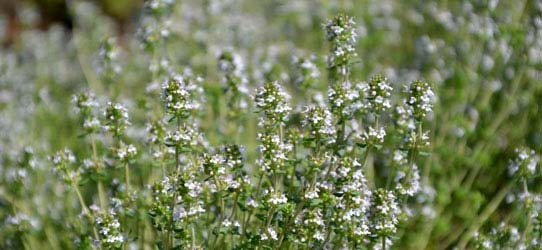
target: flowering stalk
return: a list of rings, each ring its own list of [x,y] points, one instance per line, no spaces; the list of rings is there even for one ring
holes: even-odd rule
[[[72,187],[76,194],[83,214],[87,216],[90,221],[94,221],[94,218],[85,202],[83,197],[79,189],[79,182],[80,176],[78,170],[73,170],[71,165],[76,161],[75,157],[70,149],[65,149],[56,153],[51,159],[55,167],[54,171],[61,175],[64,183]],[[99,238],[98,232],[96,227],[92,227],[95,238],[97,241]]]
[[[97,183],[99,200],[102,211],[106,211],[107,209],[107,196],[105,192],[102,180],[103,179],[98,177]],[[97,161],[98,160],[96,143],[93,135],[91,135],[91,144],[93,155],[93,161]]]
[[[82,119],[82,126],[85,131],[86,135],[90,137],[91,148],[92,152],[92,164],[95,165],[97,173],[93,173],[97,176],[96,177],[98,192],[100,206],[103,212],[107,210],[107,200],[102,181],[101,175],[101,171],[102,167],[98,160],[98,152],[95,138],[95,134],[100,128],[100,121],[94,116],[95,109],[98,105],[93,93],[89,92],[82,92],[77,94],[72,97],[72,103],[74,104],[76,111]]]

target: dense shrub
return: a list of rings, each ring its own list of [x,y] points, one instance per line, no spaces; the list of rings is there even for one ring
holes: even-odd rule
[[[542,148],[541,85],[542,55],[542,1],[507,2],[459,1],[414,2],[410,1],[198,1],[149,0],[137,22],[137,32],[116,38],[114,24],[88,2],[67,1],[75,21],[71,33],[57,26],[47,31],[25,29],[19,42],[1,51],[0,72],[0,248],[103,249],[396,249],[539,249],[541,240],[540,155]],[[32,24],[34,10],[29,7],[21,22]]]

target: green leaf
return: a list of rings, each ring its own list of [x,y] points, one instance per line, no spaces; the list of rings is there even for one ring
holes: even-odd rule
[[[422,156],[426,157],[431,155],[431,153],[429,152],[424,151],[420,151],[419,154],[421,156]]]
[[[321,199],[312,199],[309,204],[312,208],[313,207],[317,206],[323,203],[323,200]]]

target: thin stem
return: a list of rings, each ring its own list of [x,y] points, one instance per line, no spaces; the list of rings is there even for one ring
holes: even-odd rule
[[[125,178],[126,186],[126,190],[128,194],[129,196],[130,194],[131,189],[130,186],[130,179],[129,168],[129,164],[127,162],[124,164],[125,172]]]
[[[422,137],[423,135],[422,123],[420,122],[419,121],[418,128],[418,136],[414,146],[409,152],[409,154],[408,163],[412,165],[409,166],[413,166],[415,162],[416,158],[417,155],[418,157],[419,152],[418,147],[420,146],[418,142]],[[410,180],[412,173],[412,167],[409,167],[407,170],[406,176],[405,180],[408,181]],[[424,172],[426,171],[424,168]]]
[[[191,249],[194,250],[196,249],[195,246],[196,245],[195,242],[196,241],[195,236],[195,226],[192,226],[191,231],[192,232],[192,236]]]
[[[369,165],[369,158],[370,152],[372,148],[369,144],[365,149],[365,153],[364,151],[361,161],[362,164],[364,164],[360,167],[365,170],[366,170],[366,176],[369,186],[370,184],[373,188],[375,186],[374,169],[370,168],[369,169],[368,163]]]
[[[74,189],[76,193],[81,206],[84,214],[89,218],[89,220],[93,221],[93,217],[90,213],[89,209],[86,204],[77,185],[77,184],[72,182],[72,186]],[[93,226],[93,232],[96,239],[97,240],[101,239],[99,237],[99,235],[97,229]],[[101,246],[98,248],[101,249]]]
[[[81,194],[79,188],[75,185],[77,184],[72,184],[73,187],[76,193],[81,206],[84,214],[91,216],[90,215],[90,214],[87,206]]]
[[[236,192],[234,198],[234,202],[233,207],[231,213],[229,217],[229,221],[230,220],[236,215],[237,201],[238,203],[239,192]]]
[[[233,217],[235,216],[236,212],[237,203],[239,195],[238,191],[237,193],[236,191],[233,201],[234,201],[232,210],[230,214],[227,218],[228,221],[233,221]],[[221,236],[221,240],[219,242],[221,243],[228,239],[230,235],[231,236],[234,237],[230,234],[226,235]],[[225,214],[225,209],[224,212],[224,217],[226,217]]]
[[[275,172],[273,176],[274,177],[275,185],[275,190],[279,191],[279,183],[283,182],[282,181],[282,174],[277,175]],[[279,126],[279,133],[280,143],[284,143],[284,138],[283,127],[282,122]]]
[[[249,223],[254,212],[254,208],[250,209],[250,210],[246,220],[244,223],[242,230],[241,241],[244,239],[246,231],[246,229]],[[263,172],[260,176],[258,183],[258,185],[256,191],[256,198],[258,201],[260,192],[263,182]]]
[[[531,201],[529,196],[528,193],[529,193],[527,184],[526,179],[523,179],[522,183],[523,185],[523,190],[526,195],[527,195],[525,203],[525,208],[527,212],[527,222],[524,230],[523,231],[519,242],[525,242],[525,240],[527,236],[527,234],[530,230],[532,222],[532,218],[530,210],[530,205]]]
[[[177,201],[177,195],[178,193],[175,189],[171,206],[170,223],[171,227],[174,224],[174,220],[173,222],[175,208]],[[180,173],[180,159],[179,161],[180,153],[179,146],[175,146],[175,155],[176,173]],[[166,236],[167,242],[166,249],[170,249],[170,248],[174,247],[174,240],[171,234],[172,234],[172,230],[167,230]],[[176,117],[177,123],[177,130],[180,130],[181,122],[180,117],[178,116]],[[174,183],[175,186],[178,183]]]
[[[97,175],[98,194],[100,205],[101,210],[102,208],[102,212],[106,212],[107,210],[107,200],[103,185],[103,184],[100,177],[98,176]],[[95,163],[96,164],[98,157],[97,147],[94,135],[92,134],[90,135],[91,145],[92,149],[93,159]]]
[[[165,156],[161,156],[160,159],[160,163],[162,171],[163,177],[166,177],[167,175],[167,171],[165,166],[164,157]],[[162,146],[159,146],[159,150],[162,152],[164,152],[164,149],[163,151]]]
[[[98,91],[102,90],[101,82],[98,78],[93,72],[92,67],[86,62],[88,61],[86,57],[83,57],[83,53],[82,53],[80,44],[81,42],[81,38],[80,38],[77,26],[74,29],[73,33],[74,41],[74,46],[76,53],[76,57],[79,65],[82,71],[83,75],[86,80],[87,83],[91,89],[94,89]]]
[[[266,222],[266,230],[269,227],[272,221],[273,216],[275,212],[275,207],[272,207],[270,211],[269,209],[269,211]]]
[[[218,179],[215,174],[215,176],[213,176],[217,189],[219,190],[217,194],[218,195],[219,203],[219,210],[220,212],[218,216],[217,223],[218,223],[217,230],[217,234],[212,244],[212,249],[216,249],[216,245],[221,235],[220,234],[221,227],[222,225],[222,221],[224,218],[224,210],[225,212],[224,205],[224,201],[222,197],[221,187],[220,183]]]
[[[106,196],[103,184],[101,180],[98,180],[98,194],[100,202],[100,206],[102,210],[102,212],[106,212],[107,210],[107,203]]]

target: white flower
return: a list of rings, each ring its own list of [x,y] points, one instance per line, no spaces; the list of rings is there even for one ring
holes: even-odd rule
[[[261,153],[261,157],[257,160],[257,164],[261,166],[260,167],[262,171],[274,170],[282,168],[284,164],[284,161],[288,159],[286,155],[292,149],[292,145],[288,143],[283,142],[278,134],[258,134],[258,139],[260,143],[258,147],[259,152]]]
[[[92,108],[98,107],[98,103],[95,99],[95,95],[91,92],[82,92],[80,93],[72,96],[72,102],[75,106],[76,110],[76,112],[81,113],[88,113],[84,115],[89,115],[90,112],[92,112]]]
[[[373,233],[380,235],[388,235],[392,234],[396,232],[398,221],[399,223],[398,215],[400,214],[400,210],[395,196],[392,191],[380,189],[375,193],[371,210],[372,210],[372,216],[371,221],[373,221],[372,228]]]
[[[254,96],[254,100],[259,111],[263,113],[263,116],[259,123],[260,126],[264,126],[283,123],[286,121],[288,114],[291,110],[291,108],[288,104],[290,97],[282,88],[277,82],[272,82],[266,84],[258,89],[256,95]]]
[[[232,221],[231,223],[228,219],[226,219],[222,222],[222,226],[226,227],[227,228],[231,226],[232,225]]]
[[[287,198],[283,193],[279,192],[272,192],[270,196],[267,201],[269,203],[275,205],[283,204],[287,203],[288,199]]]
[[[188,190],[188,195],[193,198],[198,198],[202,191],[202,183],[190,179],[186,181],[185,181],[184,185]]]
[[[247,206],[255,208],[258,207],[258,203],[254,200],[255,199],[249,198],[247,202]]]
[[[344,15],[339,15],[325,23],[326,37],[331,44],[331,50],[328,59],[328,65],[331,67],[337,67],[337,73],[343,75],[347,73],[343,66],[347,64],[352,57],[358,56],[355,52],[355,47],[357,35],[355,31],[355,23],[352,18]]]
[[[330,144],[335,142],[335,138],[334,136],[336,132],[333,122],[331,113],[325,108],[320,107],[316,106],[308,106],[304,112],[305,117],[303,121],[303,125],[309,127],[311,136],[326,141],[326,143]]]
[[[125,144],[122,142],[121,141],[120,146],[117,151],[117,156],[120,160],[125,161],[131,159],[137,155],[137,150],[134,145],[130,144]]]
[[[363,91],[366,95],[367,103],[368,108],[375,112],[375,113],[384,111],[391,108],[391,102],[389,98],[393,89],[389,84],[384,76],[378,75],[374,75],[370,80],[364,87]]]
[[[162,87],[164,91],[164,98],[167,111],[172,115],[185,119],[191,115],[195,111],[199,110],[202,106],[203,100],[201,99],[202,95],[203,89],[189,81],[189,79],[185,77],[179,75],[175,75],[171,77],[164,83]]]
[[[100,121],[95,117],[91,117],[90,119],[85,119],[83,124],[83,128],[87,130],[97,130],[101,125]]]
[[[307,192],[304,196],[306,199],[315,199],[319,197],[319,193],[318,195],[319,190],[318,187],[315,187],[315,188]]]
[[[386,130],[382,127],[377,128],[369,127],[368,132],[366,131],[362,134],[360,139],[363,144],[382,144],[386,135]]]
[[[262,236],[262,240],[265,240],[267,239],[267,237],[271,238],[273,240],[278,240],[278,237],[276,232],[273,228],[269,227],[268,226],[267,231],[266,238],[264,239]]]
[[[406,104],[412,108],[412,112],[414,116],[418,121],[425,117],[428,113],[432,112],[433,104],[435,97],[435,95],[428,83],[420,81],[415,81],[411,83],[411,84],[408,90],[409,94],[409,98],[406,100]]]
[[[516,148],[515,151],[517,155],[516,159],[510,162],[508,169],[509,175],[513,175],[519,172],[519,175],[524,178],[526,177],[533,176],[536,172],[536,167],[538,163],[539,159],[534,150],[527,148]]]
[[[421,187],[420,186],[420,180],[419,171],[417,166],[414,162],[409,170],[408,168],[406,171],[409,171],[408,176],[408,179],[405,179],[407,176],[404,172],[400,171],[395,179],[396,182],[398,182],[396,188],[399,193],[403,195],[412,196],[413,196],[420,191]]]

